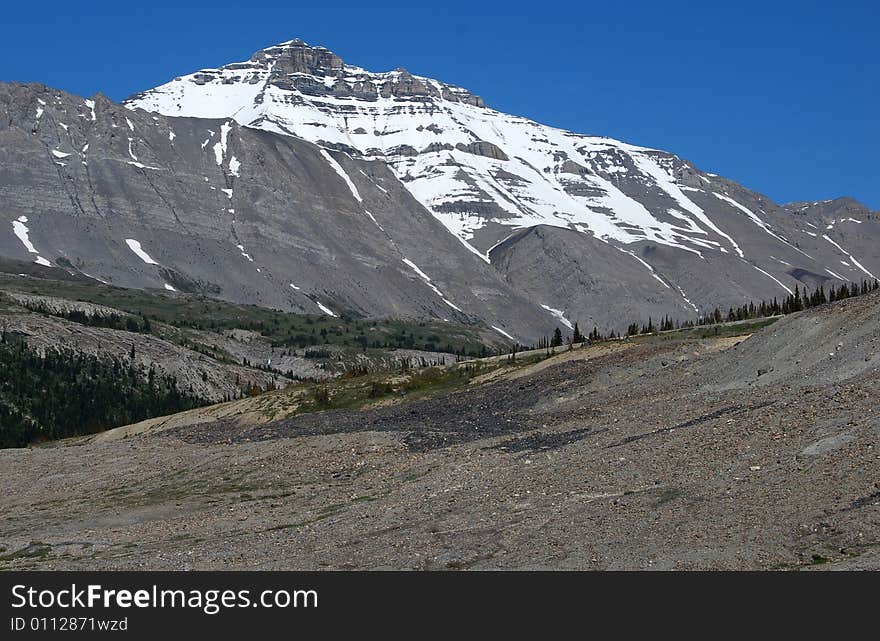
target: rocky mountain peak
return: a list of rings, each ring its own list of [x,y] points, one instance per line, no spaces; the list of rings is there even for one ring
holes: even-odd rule
[[[345,65],[341,58],[324,47],[312,46],[299,39],[295,39],[256,52],[252,57],[251,61],[267,66],[271,66],[274,74],[306,74],[318,76],[335,75],[342,71]]]
[[[130,97],[125,103],[156,109],[155,93],[169,91],[174,94],[185,92],[187,85],[208,86],[223,85],[222,94],[234,94],[234,87],[248,88],[270,87],[307,96],[353,99],[374,102],[380,99],[395,99],[408,98],[420,101],[443,100],[479,107],[485,106],[483,100],[465,89],[413,74],[401,67],[389,72],[370,72],[356,66],[348,65],[337,55],[325,47],[310,45],[298,38],[259,50],[247,61],[227,64],[215,69],[203,69],[187,76],[175,78],[171,83]],[[257,91],[254,102],[259,104],[263,92]]]

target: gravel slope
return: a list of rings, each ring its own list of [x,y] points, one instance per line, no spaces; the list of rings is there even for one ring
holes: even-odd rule
[[[430,569],[552,568],[557,569],[880,569],[880,413],[875,406],[878,372],[873,349],[880,303],[874,295],[786,318],[744,340],[683,340],[662,338],[617,349],[584,348],[585,359],[566,353],[516,376],[502,376],[453,395],[362,411],[335,411],[254,426],[228,420],[174,428],[160,433],[78,446],[0,452],[0,483],[11,490],[0,495],[2,568],[292,569],[395,568]]]

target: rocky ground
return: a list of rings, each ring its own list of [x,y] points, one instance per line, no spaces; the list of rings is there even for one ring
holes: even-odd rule
[[[199,423],[180,420],[147,432],[123,429],[56,447],[0,451],[0,567],[52,569],[497,569],[880,569],[880,410],[875,406],[880,352],[880,298],[871,295],[787,317],[749,337],[696,339],[677,335],[576,349],[534,364],[503,367],[450,394],[356,409],[307,414],[257,424],[240,414]]]

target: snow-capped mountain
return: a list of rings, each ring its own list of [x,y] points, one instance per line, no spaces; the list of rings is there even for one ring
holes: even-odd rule
[[[625,245],[644,240],[699,253],[706,250],[744,254],[734,239],[713,223],[701,207],[692,201],[675,176],[685,165],[672,155],[606,138],[579,135],[492,110],[469,91],[400,70],[377,74],[346,64],[330,51],[295,40],[257,52],[250,61],[203,70],[177,79],[127,100],[124,105],[170,116],[235,119],[239,124],[297,137],[357,156],[385,161],[412,194],[452,232],[484,256],[488,249],[515,229],[544,225],[574,229]],[[621,181],[641,183],[644,194],[630,194]],[[767,225],[753,214],[755,224],[765,229]],[[711,177],[700,177],[709,186]]]
[[[493,110],[469,91],[399,69],[377,74],[345,63],[330,51],[294,40],[256,52],[249,61],[198,71],[136,95],[120,106],[99,95],[87,100],[35,85],[0,85],[0,185],[8,226],[0,235],[0,255],[78,270],[94,278],[127,286],[174,288],[299,312],[443,318],[482,323],[497,336],[527,341],[550,332],[555,324],[620,329],[630,322],[665,315],[685,319],[707,309],[787,295],[797,285],[813,286],[831,280],[859,280],[880,274],[879,216],[849,200],[780,206],[730,180],[704,172],[675,155],[610,139],[573,133]]]
[[[300,313],[443,320],[484,325],[487,341],[525,340],[553,326],[554,317],[519,293],[490,265],[469,251],[411,196],[385,164],[352,158],[293,137],[242,127],[229,119],[172,118],[122,107],[99,95],[87,100],[39,85],[0,84],[0,217],[0,268],[6,259],[31,262],[62,275],[64,270],[119,286],[187,292]]]
[[[686,262],[726,259],[734,290],[785,294],[799,279],[788,272],[789,258],[808,262],[801,268],[827,276],[829,272],[812,253],[845,255],[851,264],[837,277],[854,279],[872,277],[879,267],[866,268],[853,255],[787,217],[768,200],[722,178],[698,170],[673,154],[601,137],[580,135],[495,111],[470,92],[432,79],[413,75],[402,69],[376,74],[348,64],[326,49],[294,40],[258,52],[248,61],[193,73],[131,98],[125,105],[171,116],[232,118],[244,126],[295,136],[355,157],[384,161],[412,194],[459,239],[488,261],[490,252],[522,230],[542,225],[579,232],[629,255],[666,287],[676,289],[683,308],[694,307],[692,298],[709,303],[699,290],[690,298],[673,272],[662,276],[643,254],[647,246],[687,253]],[[756,288],[738,284],[758,278],[766,282]]]

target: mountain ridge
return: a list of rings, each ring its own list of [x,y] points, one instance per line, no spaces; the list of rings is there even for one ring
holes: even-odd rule
[[[488,109],[483,100],[458,87],[453,95],[442,82],[398,71],[375,73],[347,64],[324,47],[312,47],[297,39],[256,52],[248,63],[236,63],[182,77],[131,98],[124,104],[166,114],[232,117],[241,124],[298,136],[320,145],[370,157],[383,157],[415,196],[455,234],[482,252],[504,238],[499,230],[493,233],[486,228],[551,224],[571,227],[626,244],[643,238],[686,249],[711,248],[741,253],[734,242],[683,191],[695,191],[714,177],[673,154],[600,136],[587,136]],[[539,193],[544,185],[533,179],[523,198],[517,198],[517,184],[531,180],[524,176],[537,165],[515,154],[525,147],[506,140],[518,127],[536,135],[555,135],[557,140],[547,141],[554,161],[540,169],[546,174],[554,173],[553,194]],[[633,175],[660,193],[639,198],[606,182],[613,174]],[[240,104],[242,83],[260,86],[251,104]],[[473,165],[474,156],[504,163],[499,172]],[[370,132],[357,123],[371,119],[385,125]],[[438,121],[450,121],[459,129],[444,136]],[[399,125],[408,126],[406,144],[398,144]],[[584,147],[572,150],[559,137],[576,139]],[[697,186],[684,182],[674,173],[690,173]],[[676,208],[672,219],[658,208],[671,205]],[[698,238],[713,233],[721,243]],[[426,113],[431,116],[427,126],[417,119]],[[391,105],[374,105],[383,99],[392,99]],[[211,98],[212,106],[205,112],[204,99]],[[471,109],[456,113],[462,102]],[[421,166],[419,156],[430,157]],[[498,129],[511,124],[506,133]]]
[[[102,95],[82,99],[38,85],[0,84],[0,190],[7,202],[5,233],[0,233],[0,256],[71,266],[95,278],[127,286],[181,289],[295,312],[442,319],[482,323],[500,339],[528,342],[548,333],[562,320],[619,331],[632,321],[666,316],[685,319],[710,309],[787,295],[797,286],[814,287],[827,281],[857,281],[880,273],[880,222],[867,208],[851,204],[845,216],[817,202],[796,211],[720,176],[704,172],[674,154],[598,136],[584,136],[492,110],[468,90],[398,70],[375,73],[347,64],[327,49],[292,40],[254,53],[250,61],[192,72],[117,105]]]

